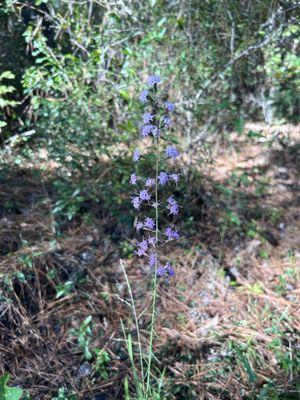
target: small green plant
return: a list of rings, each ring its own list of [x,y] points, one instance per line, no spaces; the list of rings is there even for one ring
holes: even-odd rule
[[[291,324],[292,317],[289,315],[289,311],[288,307],[279,315],[274,313],[270,316],[271,320],[270,326],[265,329],[265,333],[270,334],[274,336],[273,340],[267,344],[267,348],[273,352],[279,366],[286,373],[293,375],[298,375],[300,371],[300,353],[297,349],[292,343],[292,339],[287,335],[285,330],[285,326]]]
[[[93,352],[95,355],[94,370],[99,374],[101,378],[105,380],[108,379],[109,375],[108,376],[107,366],[110,361],[110,358],[108,353],[103,349],[94,349]]]
[[[248,290],[252,293],[256,295],[259,295],[264,293],[263,287],[261,283],[259,282],[255,282],[254,284],[250,285],[251,284],[246,284],[245,286],[247,290]]]
[[[264,260],[270,259],[269,258],[270,256],[268,251],[264,249],[260,249],[258,253],[261,259],[262,258]]]
[[[56,288],[57,293],[56,295],[56,299],[58,299],[67,295],[74,289],[74,284],[73,280],[69,280],[61,284],[57,285]]]
[[[23,394],[23,390],[19,388],[11,387],[7,386],[7,384],[10,378],[10,374],[6,373],[1,377],[0,378],[0,399],[3,400],[19,400]]]
[[[78,343],[78,344],[82,349],[84,353],[84,359],[87,361],[91,360],[93,356],[91,351],[90,348],[90,343],[92,336],[92,326],[91,328],[92,321],[92,317],[90,314],[84,321],[80,326],[79,329],[73,329],[69,332],[74,336],[77,337]]]
[[[76,395],[71,393],[68,393],[68,390],[63,387],[61,389],[60,387],[56,396],[51,399],[54,400],[76,400],[78,399]]]
[[[293,268],[289,268],[285,270],[283,274],[279,276],[279,283],[276,285],[275,290],[277,294],[282,295],[286,294],[287,292],[293,288],[293,282],[297,279],[296,272]]]

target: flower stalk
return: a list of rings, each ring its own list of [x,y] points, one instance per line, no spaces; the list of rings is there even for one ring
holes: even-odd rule
[[[141,239],[137,240],[137,247],[135,253],[138,257],[148,257],[148,264],[152,275],[151,308],[151,316],[149,330],[149,343],[146,358],[147,368],[145,372],[141,364],[141,373],[142,387],[146,383],[145,393],[147,397],[151,392],[151,370],[153,362],[153,347],[155,332],[156,314],[159,280],[162,278],[168,281],[174,276],[174,269],[169,261],[164,266],[160,261],[161,252],[160,248],[170,241],[179,239],[179,232],[174,223],[179,211],[179,206],[173,195],[165,199],[165,192],[169,185],[178,183],[180,174],[161,170],[166,161],[179,157],[179,152],[174,145],[169,143],[164,148],[164,144],[168,139],[167,131],[171,123],[171,115],[175,107],[172,103],[160,101],[157,88],[161,78],[152,75],[147,82],[148,86],[147,90],[143,90],[140,96],[140,101],[151,109],[143,115],[140,133],[144,145],[143,150],[136,148],[133,153],[133,161],[137,164],[144,158],[151,154],[151,148],[155,147],[155,172],[154,177],[144,177],[135,172],[130,176],[130,183],[134,188],[138,188],[131,197],[131,203],[139,214],[135,227]],[[164,213],[173,219],[173,223],[162,231],[160,217]],[[147,216],[143,215],[150,205],[150,210]],[[141,346],[139,347],[140,360],[142,356]],[[165,141],[160,144],[162,135]],[[130,290],[130,297],[133,302],[132,292]],[[137,317],[135,313],[135,320],[137,324]],[[140,341],[138,326],[138,340]]]

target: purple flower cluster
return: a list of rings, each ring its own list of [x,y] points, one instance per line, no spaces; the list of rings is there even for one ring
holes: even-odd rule
[[[135,185],[137,184],[138,178],[136,174],[134,172],[132,175],[131,173],[130,179],[130,183],[131,185]]]
[[[163,265],[159,260],[160,246],[172,240],[180,240],[178,228],[172,224],[162,229],[159,216],[163,213],[172,217],[176,217],[179,212],[179,205],[172,194],[164,201],[164,194],[172,184],[178,184],[180,176],[177,172],[168,172],[160,169],[160,161],[168,162],[169,159],[176,159],[180,154],[177,148],[173,145],[159,146],[162,136],[171,123],[170,113],[174,111],[174,104],[167,102],[161,102],[158,97],[157,90],[158,85],[161,81],[158,76],[153,75],[148,78],[147,82],[148,88],[141,93],[140,100],[147,108],[142,117],[142,123],[140,129],[140,134],[143,138],[148,137],[155,146],[156,164],[155,176],[148,176],[144,177],[136,172],[132,173],[130,177],[130,184],[138,189],[131,198],[131,202],[134,208],[141,214],[135,225],[136,230],[140,238],[137,242],[136,247],[135,254],[140,257],[147,257],[149,267],[157,277],[170,277],[174,276],[174,270],[170,262]],[[141,159],[142,155],[139,149],[135,148],[133,155],[133,159],[136,163]],[[144,209],[149,209],[149,215],[144,215]],[[143,151],[143,159],[148,156]],[[149,146],[149,140],[144,143]],[[162,139],[166,140],[166,136]]]
[[[166,275],[173,277],[175,274],[174,270],[171,264],[169,262],[165,264],[167,265],[159,265],[156,272],[158,277],[162,277]]]
[[[151,87],[152,87],[156,84],[160,83],[161,80],[160,79],[158,76],[153,76],[155,75],[148,77],[147,82],[147,84]]]
[[[146,137],[152,135],[153,137],[157,137],[159,133],[159,131],[158,127],[152,124],[146,124],[141,127],[141,135],[142,137]]]
[[[173,196],[172,196],[167,199],[167,204],[168,202],[167,208],[169,211],[169,215],[177,216],[179,212],[179,207],[175,199],[174,200]]]
[[[141,156],[139,149],[135,149],[133,155],[133,161],[137,162],[137,160],[138,162]]]
[[[140,100],[142,103],[146,103],[148,99],[149,93],[149,91],[147,90],[143,90],[140,95]]]
[[[178,150],[173,146],[172,145],[168,145],[166,148],[166,156],[169,158],[177,158],[179,155],[180,154]]]
[[[148,188],[155,187],[155,180],[154,178],[150,178],[148,177],[145,182],[145,186]]]
[[[180,237],[178,232],[177,228],[169,226],[169,227],[166,228],[165,233],[165,234],[167,238],[167,240],[173,240],[171,239],[179,240]]]
[[[152,121],[154,116],[152,115],[154,114],[149,113],[145,113],[143,116],[143,122],[144,124],[148,124]]]
[[[174,104],[173,104],[169,102],[165,102],[165,107],[168,112],[173,112],[175,107]]]
[[[167,184],[168,183],[169,177],[167,173],[165,172],[160,172],[158,176],[158,181],[159,185],[163,186]]]

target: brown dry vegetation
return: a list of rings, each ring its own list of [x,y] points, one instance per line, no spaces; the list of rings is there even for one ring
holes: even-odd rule
[[[283,356],[295,362],[300,350],[300,320],[299,309],[300,291],[299,142],[300,134],[299,127],[269,128],[250,124],[247,129],[262,132],[266,139],[247,139],[237,136],[228,150],[222,143],[214,155],[214,163],[202,167],[203,177],[200,183],[194,179],[190,197],[192,224],[186,227],[188,234],[166,257],[176,261],[176,278],[170,282],[162,283],[159,292],[156,348],[159,369],[166,367],[166,374],[173,387],[181,388],[180,394],[170,395],[170,399],[235,399],[250,398],[272,380],[279,391],[296,399],[296,370],[285,370],[280,361]],[[34,399],[51,399],[62,386],[70,388],[82,399],[105,398],[122,399],[123,387],[122,382],[130,370],[130,364],[125,352],[120,323],[122,318],[135,339],[135,331],[126,301],[127,290],[119,263],[120,253],[118,245],[110,240],[105,231],[105,221],[99,219],[88,223],[76,220],[69,224],[61,237],[55,238],[55,227],[48,187],[52,168],[36,171],[24,167],[11,170],[10,179],[0,183],[0,230],[1,256],[0,260],[1,298],[7,300],[0,303],[0,374],[6,370],[12,373],[14,383],[29,390]],[[106,349],[111,359],[108,367],[109,379],[104,380],[91,370],[84,376],[80,371],[83,361],[82,351],[70,329],[79,327],[88,315],[93,315],[93,335],[91,347]],[[129,258],[125,260],[140,315],[141,332],[146,342],[149,317],[145,311],[150,300],[148,274],[139,260]],[[233,173],[247,172],[250,184],[234,183],[230,198],[225,199],[219,185],[228,186]],[[226,219],[225,206],[229,201],[231,209],[239,215],[240,224],[231,223]],[[57,299],[57,286],[67,281],[72,281],[72,289],[64,296]],[[255,218],[258,230],[255,235],[248,235],[249,225]],[[3,206],[12,200],[18,205],[8,213]],[[266,146],[270,138],[274,139],[271,146]],[[269,180],[267,186],[262,183],[263,179]],[[275,346],[280,336],[280,345]]]

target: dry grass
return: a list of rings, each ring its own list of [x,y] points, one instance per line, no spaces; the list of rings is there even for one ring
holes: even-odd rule
[[[182,241],[179,247],[170,250],[166,257],[176,260],[176,279],[161,284],[159,291],[156,350],[160,368],[166,367],[166,375],[178,394],[170,394],[169,399],[237,399],[250,398],[272,380],[280,393],[289,392],[292,400],[297,378],[295,370],[284,370],[280,357],[287,357],[293,363],[300,351],[299,335],[300,327],[299,306],[300,302],[299,249],[300,228],[298,192],[297,146],[285,148],[279,142],[270,148],[255,143],[243,142],[238,136],[232,150],[220,151],[213,164],[204,173],[210,178],[204,181],[199,194],[193,193],[191,203],[196,216],[189,236]],[[126,287],[119,264],[119,248],[106,238],[100,220],[88,225],[82,222],[70,224],[62,236],[53,244],[55,226],[51,211],[52,207],[42,176],[24,168],[0,185],[1,213],[0,241],[1,245],[0,272],[1,282],[0,295],[3,300],[0,304],[0,373],[9,370],[15,383],[30,391],[34,399],[51,399],[60,387],[68,387],[78,394],[78,398],[91,399],[98,393],[114,399],[122,399],[122,381],[130,372],[130,364],[125,352],[120,329],[120,318],[127,321],[134,337],[134,326],[129,324],[130,312],[126,304]],[[106,349],[111,359],[108,366],[109,380],[100,379],[99,373],[92,371],[85,377],[80,374],[80,368],[83,364],[83,354],[76,337],[70,331],[79,327],[88,315],[93,316],[93,336],[90,347]],[[224,203],[215,183],[224,184],[234,171],[252,171],[252,184],[246,188],[235,186],[230,206],[240,212],[236,202],[241,192],[245,195],[240,227],[224,225]],[[130,259],[126,262],[138,307],[143,338],[146,344],[149,317],[145,311],[149,302],[149,281],[145,267]],[[271,233],[278,243],[274,246],[262,235],[248,237],[243,226],[250,221],[258,203],[263,210],[276,209],[275,217],[264,211],[258,222],[259,229]],[[264,169],[269,182],[268,191],[259,196],[255,194],[255,185],[260,176],[260,168]],[[57,299],[57,288],[68,281],[72,282],[71,290],[62,297]],[[251,382],[251,370],[255,375],[255,382]],[[298,137],[294,129],[291,141]],[[267,135],[273,135],[262,127]]]

